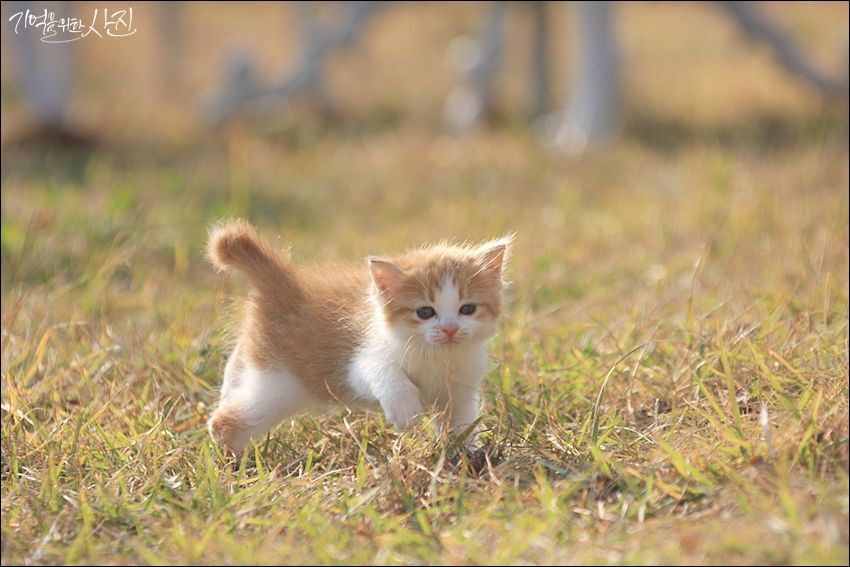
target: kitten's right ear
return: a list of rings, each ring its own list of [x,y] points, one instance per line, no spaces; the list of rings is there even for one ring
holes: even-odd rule
[[[368,259],[371,275],[373,280],[382,294],[387,293],[393,289],[401,280],[404,275],[404,271],[401,267],[386,260],[374,257],[369,257]]]
[[[503,268],[503,264],[508,255],[510,247],[514,240],[516,234],[512,233],[486,243],[479,247],[479,261],[483,266],[485,272],[497,280],[501,280]]]

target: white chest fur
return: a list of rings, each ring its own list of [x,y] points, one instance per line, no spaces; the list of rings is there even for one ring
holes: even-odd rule
[[[417,349],[411,349],[400,363],[401,368],[411,381],[419,390],[422,404],[428,406],[436,403],[442,405],[449,401],[453,391],[459,388],[479,388],[487,363],[487,348],[485,342],[477,342],[471,345],[457,346],[450,348],[428,347]]]

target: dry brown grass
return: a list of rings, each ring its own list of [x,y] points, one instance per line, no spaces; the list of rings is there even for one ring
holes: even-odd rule
[[[624,42],[630,56],[631,117],[620,142],[605,152],[573,161],[545,152],[515,120],[462,140],[445,137],[435,125],[441,97],[452,78],[442,67],[442,45],[474,21],[475,6],[405,6],[383,16],[362,53],[339,60],[333,79],[344,114],[336,125],[323,124],[298,106],[261,126],[244,125],[201,137],[186,98],[157,95],[151,38],[141,35],[138,45],[87,46],[77,109],[110,143],[95,152],[3,151],[2,191],[2,563],[815,563],[848,563],[848,133],[846,106],[829,107],[779,72],[761,51],[742,52],[743,43],[708,7],[644,4],[623,9]],[[225,216],[244,216],[290,245],[299,261],[358,258],[444,237],[475,240],[511,230],[519,232],[511,267],[514,299],[492,353],[496,363],[485,384],[488,458],[457,460],[426,424],[412,435],[398,436],[374,414],[306,416],[282,425],[257,447],[251,460],[233,464],[216,452],[203,426],[218,386],[227,343],[224,325],[245,285],[216,275],[201,258],[208,224]],[[775,10],[826,63],[846,27],[847,4]],[[191,7],[187,48],[202,65],[191,66],[185,89],[192,92],[210,78],[209,60],[236,8],[209,12]],[[20,98],[4,48],[3,91],[4,136],[19,124]],[[518,50],[503,83],[507,110],[523,93]],[[273,34],[275,15],[258,20],[257,45],[269,49],[292,34]],[[114,81],[121,61],[126,79]]]

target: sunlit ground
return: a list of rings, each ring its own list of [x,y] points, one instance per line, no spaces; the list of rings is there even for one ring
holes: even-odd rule
[[[290,7],[186,7],[181,84],[160,83],[155,16],[136,6],[140,35],[131,41],[79,43],[80,73],[70,110],[94,147],[46,148],[21,137],[29,125],[9,37],[4,28],[2,80],[2,561],[6,563],[701,563],[848,563],[848,104],[824,101],[778,69],[767,52],[744,41],[719,13],[706,6],[643,4],[619,8],[628,116],[618,142],[603,151],[572,159],[546,151],[523,122],[529,15],[515,5],[497,123],[462,139],[441,131],[439,106],[455,79],[444,58],[447,41],[476,27],[477,6],[432,4],[395,7],[376,20],[360,49],[334,59],[329,85],[334,113],[302,100],[214,131],[203,130],[196,113],[199,93],[212,84],[227,40],[246,27],[267,79],[282,74],[296,36]],[[472,463],[450,459],[445,444],[428,426],[400,437],[376,414],[339,412],[285,422],[258,445],[251,460],[234,464],[216,451],[203,426],[216,397],[245,281],[215,274],[201,256],[208,225],[232,215],[247,218],[301,262],[356,259],[442,238],[480,239],[517,231],[510,271],[512,301],[492,349],[493,367],[486,377],[484,419],[489,458]],[[837,65],[847,30],[847,4],[775,7],[771,11],[826,68]],[[553,6],[559,50],[567,52],[570,19]],[[555,100],[563,100],[568,68],[558,56]]]

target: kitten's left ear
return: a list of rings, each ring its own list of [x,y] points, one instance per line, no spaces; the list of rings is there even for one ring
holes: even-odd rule
[[[400,282],[404,274],[404,270],[399,266],[389,261],[380,258],[370,257],[368,259],[371,274],[373,280],[382,294],[389,292]]]
[[[487,274],[496,279],[500,279],[503,265],[509,254],[509,248],[514,239],[514,234],[510,234],[500,238],[486,243],[479,247],[479,261]]]

